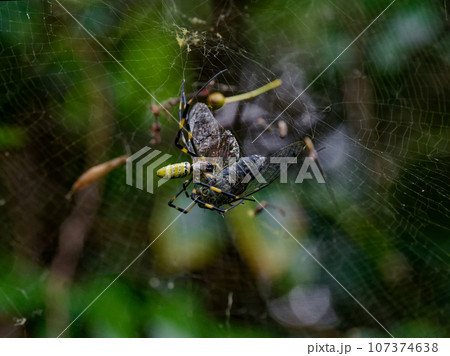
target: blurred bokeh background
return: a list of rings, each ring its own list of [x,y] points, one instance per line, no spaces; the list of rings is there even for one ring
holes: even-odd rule
[[[381,0],[212,1],[45,1],[0,2],[0,88],[0,335],[8,337],[53,337],[59,335],[70,337],[216,337],[289,336],[328,337],[390,336],[383,327],[396,337],[450,337],[449,214],[449,146],[450,48],[449,11],[445,1],[399,0],[394,2]],[[326,175],[327,186],[308,180],[301,184],[274,184],[254,196],[269,203],[268,212],[252,215],[257,204],[249,202],[223,216],[197,208],[177,219],[132,265],[128,265],[180,214],[166,204],[181,187],[181,182],[169,181],[152,194],[125,184],[125,167],[121,167],[69,198],[65,197],[78,177],[90,167],[148,146],[172,154],[171,163],[190,159],[173,146],[178,123],[163,114],[156,118],[151,107],[178,97],[182,80],[186,79],[186,92],[191,94],[219,70],[229,69],[215,81],[214,88],[228,95],[240,94],[281,77],[284,85],[253,100],[228,105],[214,113],[219,121],[236,135],[245,154],[274,151],[277,145],[311,136]],[[126,267],[130,266],[68,329],[64,330]],[[282,140],[279,134],[280,120],[287,124],[289,134]],[[265,125],[279,116],[276,123],[252,144]],[[383,328],[344,290],[344,286],[373,316]],[[189,200],[182,198],[179,205],[188,206]],[[169,112],[177,118],[176,104]]]

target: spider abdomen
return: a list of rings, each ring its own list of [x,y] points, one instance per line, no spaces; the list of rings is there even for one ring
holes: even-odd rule
[[[156,173],[158,177],[167,179],[180,178],[188,176],[191,172],[191,166],[189,162],[181,162],[183,163],[178,163],[170,165],[168,165],[160,169]]]

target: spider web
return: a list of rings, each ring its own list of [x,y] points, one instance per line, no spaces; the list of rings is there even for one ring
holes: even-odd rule
[[[255,215],[256,203],[246,202],[223,217],[199,207],[180,217],[66,332],[72,336],[385,336],[449,336],[449,139],[450,49],[446,1],[314,1],[250,2],[114,1],[81,2],[44,0],[0,3],[1,50],[0,199],[1,213],[0,334],[11,336],[57,336],[110,282],[180,214],[166,205],[182,184],[171,180],[151,194],[125,184],[125,168],[118,169],[76,194],[71,201],[65,198],[73,183],[87,168],[148,146],[173,155],[169,163],[191,160],[173,146],[179,119],[176,106],[160,116],[161,133],[150,130],[156,119],[150,108],[179,95],[182,78],[186,80],[186,93],[192,93],[221,69],[228,69],[212,85],[227,97],[253,90],[280,77],[282,86],[250,100],[229,104],[214,113],[220,124],[234,133],[245,154],[270,154],[289,143],[311,137],[328,184],[307,180],[300,184],[293,183],[300,166],[293,168],[289,184],[275,183],[254,196],[269,210]],[[191,201],[181,198],[179,204],[186,207]]]

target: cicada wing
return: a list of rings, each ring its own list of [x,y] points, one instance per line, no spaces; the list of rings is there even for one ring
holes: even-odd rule
[[[228,165],[229,159],[239,159],[240,153],[239,145],[231,132],[223,128],[215,118],[207,106],[202,103],[196,103],[189,113],[189,123],[191,131],[199,156],[202,157],[207,157],[211,159],[213,163],[217,163],[222,168]],[[193,157],[193,163],[199,160],[199,157]],[[193,149],[189,143],[190,150]]]
[[[246,190],[246,194],[251,194],[258,190],[262,187],[270,184],[277,179],[280,175],[280,171],[282,166],[278,160],[274,160],[271,158],[297,158],[305,148],[305,143],[299,141],[284,147],[278,151],[273,154],[265,160],[265,164],[260,166],[259,173],[260,175],[258,180],[255,176],[248,185]],[[292,163],[287,163],[288,168]],[[273,161],[278,161],[277,163]]]

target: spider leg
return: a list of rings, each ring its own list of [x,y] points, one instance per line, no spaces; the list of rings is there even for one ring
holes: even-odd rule
[[[249,193],[246,193],[245,196],[246,197],[251,195],[263,189],[269,185],[271,184],[269,183],[265,183],[267,184],[264,184],[258,187]],[[254,201],[253,198],[252,200]]]
[[[243,197],[238,196],[234,194],[223,190],[208,184],[200,181],[196,182],[195,183],[203,186],[208,188],[213,191],[217,193],[226,195],[227,196],[236,200],[243,199],[241,200],[255,201],[254,199]]]
[[[184,192],[186,193],[187,197],[189,197],[188,193],[186,189],[189,184],[191,183],[192,179],[193,178],[190,178],[183,183],[183,187],[182,188],[168,203],[169,206],[183,213],[187,214],[195,205],[196,204],[193,205],[188,209],[187,210],[179,207],[173,204],[173,203],[180,194]]]
[[[193,139],[189,124],[189,110],[191,105],[193,101],[207,86],[212,81],[221,74],[226,71],[226,69],[221,71],[216,74],[210,79],[186,102],[186,98],[184,86],[184,79],[182,83],[181,94],[181,98],[179,108],[179,129],[176,136],[175,141],[175,145],[183,152],[195,157],[198,157],[198,151]],[[188,138],[193,149],[193,152],[189,150],[186,140],[183,134],[184,128],[187,132]],[[184,141],[184,147],[180,142],[181,140]]]
[[[189,121],[188,114],[190,103],[184,104],[184,109],[182,112],[182,102],[186,100],[184,96],[184,81],[183,84],[183,89],[182,98],[185,99],[180,100],[179,113],[179,128],[175,140],[175,146],[183,152],[195,157],[198,156],[197,148],[194,142],[188,121]],[[187,144],[185,137],[182,130],[186,130],[188,134],[188,138],[195,152],[190,151]]]
[[[234,204],[230,207],[226,209],[225,208],[225,213],[237,206],[241,204],[242,202],[243,204],[244,199],[242,199],[240,200]]]
[[[206,203],[202,201],[197,197],[195,193],[192,193],[191,195],[191,199],[200,206],[207,208],[207,209],[214,210],[222,214],[224,214],[226,213],[233,208],[243,203],[244,199],[241,198],[240,200],[230,207],[226,209],[222,209],[215,206],[211,204]]]
[[[187,198],[189,198],[190,197],[188,192],[187,189],[187,188],[191,182],[193,178],[191,178],[183,182],[183,190],[185,193]]]
[[[183,108],[186,107],[186,102],[187,104],[186,98],[184,84],[185,86],[185,81],[184,78],[182,82],[181,93],[181,100],[180,105],[182,102]],[[181,104],[179,110],[179,115],[181,115]]]

